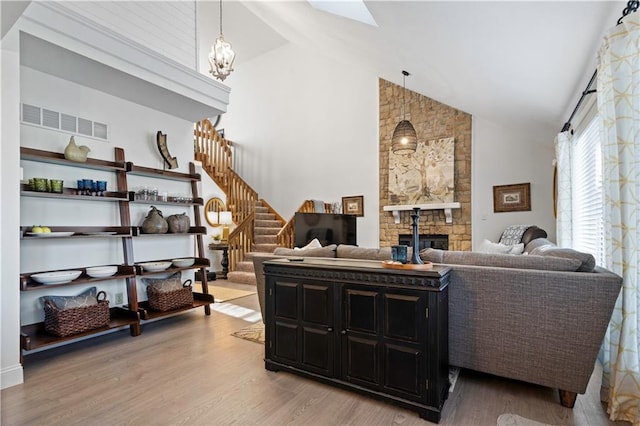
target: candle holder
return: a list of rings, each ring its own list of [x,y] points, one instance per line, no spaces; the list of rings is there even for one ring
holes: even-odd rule
[[[418,228],[419,216],[420,208],[414,208],[411,215],[412,221],[413,241],[412,246],[413,244],[413,251],[411,260],[411,264],[423,264],[423,262],[419,256],[419,239]]]

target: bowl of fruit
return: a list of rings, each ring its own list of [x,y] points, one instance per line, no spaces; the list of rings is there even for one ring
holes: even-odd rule
[[[69,232],[65,231],[61,232],[54,232],[47,226],[37,225],[39,226],[32,226],[31,231],[26,232],[26,235],[30,236],[43,238],[58,237],[65,237],[72,236],[75,232]]]

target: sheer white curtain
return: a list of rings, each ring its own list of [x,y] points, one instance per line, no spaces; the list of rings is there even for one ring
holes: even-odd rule
[[[625,420],[640,425],[640,369],[638,327],[640,303],[639,256],[638,245],[640,237],[640,215],[638,211],[640,194],[640,11],[626,16],[621,24],[612,29],[605,38],[599,53],[597,88],[598,112],[602,122],[604,216],[605,266],[623,277],[623,287],[602,349],[603,369],[602,397],[608,404],[608,412],[612,420]]]
[[[570,132],[566,131],[558,134],[555,140],[556,164],[557,175],[556,188],[557,191],[556,208],[557,213],[556,222],[557,245],[561,247],[571,247],[572,243],[572,198],[571,167],[571,137]]]

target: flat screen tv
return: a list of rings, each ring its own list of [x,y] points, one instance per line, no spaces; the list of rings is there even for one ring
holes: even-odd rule
[[[300,213],[296,212],[294,216],[294,243],[295,247],[303,247],[316,237],[323,246],[333,244],[343,244],[356,245],[356,216],[352,215],[321,213]]]

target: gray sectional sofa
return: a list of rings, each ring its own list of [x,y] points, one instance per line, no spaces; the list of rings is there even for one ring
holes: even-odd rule
[[[585,392],[622,283],[621,276],[595,266],[592,256],[567,249],[560,249],[544,238],[536,238],[527,243],[524,255],[448,251],[425,249],[419,254],[423,260],[450,265],[452,269],[449,288],[449,360],[451,365],[558,389],[562,405],[573,407],[576,395]],[[266,260],[282,257],[301,256],[332,257],[381,260],[391,259],[390,248],[372,249],[341,245],[315,249],[296,250],[280,248],[272,255],[255,254],[253,261],[255,267],[260,305],[264,313],[264,277],[262,263]]]

